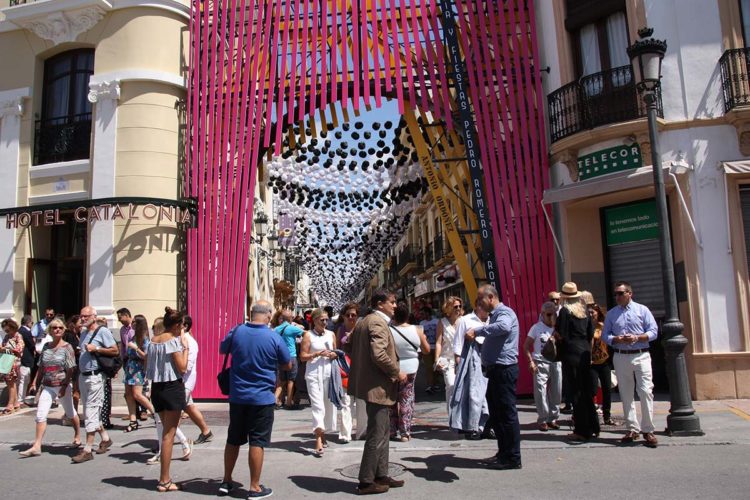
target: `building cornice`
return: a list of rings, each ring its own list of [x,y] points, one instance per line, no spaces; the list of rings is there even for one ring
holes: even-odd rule
[[[90,29],[99,22],[106,13],[127,8],[153,8],[173,13],[189,21],[191,8],[188,1],[184,0],[38,0],[16,6],[0,9],[0,33],[13,30],[26,29],[34,33],[41,38],[51,41],[56,44],[75,41],[80,34]]]
[[[182,76],[172,73],[157,71],[149,69],[137,68],[132,69],[122,70],[92,75],[90,79],[90,86],[102,84],[108,82],[147,81],[161,83],[177,87],[181,89],[186,89],[185,79]]]

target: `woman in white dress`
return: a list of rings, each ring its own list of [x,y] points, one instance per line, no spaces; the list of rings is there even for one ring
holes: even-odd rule
[[[332,361],[338,357],[334,351],[336,347],[336,340],[333,332],[325,328],[329,315],[322,309],[315,309],[311,314],[313,328],[305,333],[301,342],[300,357],[306,364],[305,378],[312,409],[313,429],[316,439],[315,456],[319,457],[323,456],[323,449],[328,446],[324,432],[337,430],[337,411],[329,397],[329,388],[332,366]]]
[[[455,355],[453,349],[457,321],[463,314],[463,302],[461,298],[454,296],[450,296],[444,301],[442,309],[444,316],[438,323],[437,328],[435,352],[435,368],[443,373],[445,386],[446,398],[446,405],[450,403],[453,389],[455,382]]]

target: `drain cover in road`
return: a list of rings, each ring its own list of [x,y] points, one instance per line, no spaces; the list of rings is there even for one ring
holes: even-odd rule
[[[340,473],[345,477],[350,478],[357,479],[359,474],[360,464],[356,463],[339,470]],[[406,467],[400,464],[396,463],[388,463],[388,477],[396,477],[403,474],[406,470]]]

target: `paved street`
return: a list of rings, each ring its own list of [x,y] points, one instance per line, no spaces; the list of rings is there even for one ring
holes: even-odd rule
[[[750,400],[707,401],[695,403],[706,436],[677,438],[659,434],[660,446],[655,451],[639,445],[624,448],[615,445],[623,427],[605,428],[599,441],[573,446],[562,440],[568,429],[545,433],[537,432],[532,402],[524,399],[519,406],[522,425],[523,470],[499,472],[487,470],[476,462],[493,454],[497,446],[490,441],[468,442],[447,430],[444,402],[419,401],[413,440],[408,443],[392,443],[390,461],[407,485],[388,494],[392,498],[442,498],[469,494],[474,498],[632,498],[638,490],[657,498],[746,498],[750,482]],[[117,429],[111,432],[115,443],[111,451],[84,465],[71,465],[69,458],[73,452],[63,447],[71,438],[71,428],[59,426],[60,409],[52,411],[43,457],[19,460],[17,453],[33,438],[33,409],[0,420],[0,468],[3,472],[3,499],[38,497],[119,499],[154,494],[159,467],[146,465],[148,450],[156,444],[153,423],[129,435]],[[267,451],[262,483],[274,489],[274,498],[298,498],[345,497],[353,495],[363,442],[337,444],[333,438],[324,458],[313,458],[309,408],[297,411],[277,410],[272,445]],[[173,478],[183,483],[186,495],[214,496],[221,478],[223,450],[227,421],[226,405],[219,403],[204,403],[200,405],[216,434],[212,442],[196,447],[190,462],[173,462]],[[657,426],[663,429],[669,403],[657,402]],[[234,478],[247,486],[248,478],[245,462],[241,457]],[[182,426],[187,435],[195,438],[199,430],[189,422]],[[120,429],[125,427],[122,408],[114,409],[118,417],[113,420]],[[616,419],[621,418],[621,405],[615,402],[613,412]],[[244,499],[247,490],[240,488],[233,496]],[[7,487],[15,480],[17,487]]]

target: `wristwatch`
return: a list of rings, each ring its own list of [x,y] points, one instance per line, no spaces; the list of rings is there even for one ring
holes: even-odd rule
[[[100,346],[96,345],[98,346],[95,346],[95,350],[97,353],[100,349]]]

